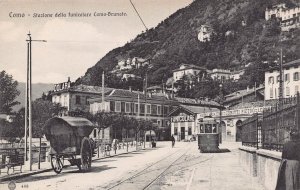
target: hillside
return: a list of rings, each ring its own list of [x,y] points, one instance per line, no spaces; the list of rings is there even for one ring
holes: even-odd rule
[[[192,64],[206,67],[207,69],[220,68],[235,70],[243,68],[251,62],[254,66],[246,71],[243,80],[247,79],[250,85],[255,83],[259,84],[263,82],[262,74],[278,57],[277,53],[283,48],[286,61],[294,60],[300,58],[300,30],[298,29],[288,32],[281,32],[277,21],[265,21],[264,14],[266,8],[274,4],[284,2],[291,6],[296,2],[299,3],[299,0],[266,0],[262,1],[252,0],[196,0],[188,6],[179,10],[163,21],[155,27],[139,35],[133,40],[125,45],[112,50],[97,62],[93,67],[89,68],[83,77],[79,78],[76,82],[77,84],[100,85],[102,70],[111,71],[115,69],[119,60],[136,57],[146,59],[151,59],[151,66],[147,68],[149,74],[148,81],[149,84],[158,84],[170,77],[173,69],[177,68],[182,63]],[[214,32],[209,42],[200,42],[197,38],[201,25],[210,25]],[[134,69],[128,72],[144,77],[145,72],[145,68],[140,69]],[[118,87],[115,81],[119,79],[114,76],[110,75],[112,80],[107,80],[107,85],[111,87]],[[261,66],[262,63],[267,63],[267,65]],[[280,38],[285,40],[280,42]]]
[[[32,96],[33,100],[34,100],[41,97],[44,91],[46,94],[49,91],[54,89],[54,85],[53,84],[37,83],[36,84],[32,84]],[[16,102],[17,101],[21,103],[18,105],[13,107],[14,112],[15,111],[18,111],[20,108],[25,106],[25,97],[26,83],[22,82],[19,82],[18,85],[17,89],[20,91],[20,95],[16,98]]]

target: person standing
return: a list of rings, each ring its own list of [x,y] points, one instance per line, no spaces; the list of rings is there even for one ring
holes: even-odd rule
[[[175,145],[175,139],[173,135],[171,137],[172,145],[172,149]]]
[[[290,132],[290,141],[286,142],[283,146],[282,156],[282,160],[279,169],[277,182],[275,190],[299,190],[300,188],[300,133],[294,130]]]

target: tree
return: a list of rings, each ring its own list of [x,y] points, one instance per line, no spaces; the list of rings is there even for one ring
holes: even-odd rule
[[[60,104],[55,104],[49,101],[41,99],[38,99],[34,101],[32,105],[32,113],[33,133],[33,137],[42,137],[43,135],[43,128],[46,121],[56,115],[59,115],[61,109],[59,105]]]
[[[19,104],[19,102],[14,100],[17,98],[16,97],[21,93],[17,90],[18,82],[14,80],[13,80],[12,76],[7,74],[4,70],[0,72],[0,113],[11,113],[12,109],[12,107]]]

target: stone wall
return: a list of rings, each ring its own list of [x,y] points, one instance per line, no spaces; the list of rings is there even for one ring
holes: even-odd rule
[[[240,152],[239,153],[239,160],[241,165],[244,170],[254,177],[264,186],[266,190],[274,190],[276,185],[278,172],[279,167],[281,159],[281,152],[272,151],[260,149],[257,150],[256,148],[243,146],[239,148]]]

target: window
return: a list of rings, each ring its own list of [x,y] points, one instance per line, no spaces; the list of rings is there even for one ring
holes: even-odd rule
[[[295,72],[293,78],[294,81],[298,81],[299,79],[299,72]]]
[[[140,104],[140,113],[144,114],[145,112],[145,104]]]
[[[131,109],[130,111],[130,106],[131,104],[127,102],[125,104],[125,111],[126,113],[130,113]]]
[[[115,109],[115,103],[116,102],[112,101],[110,103],[110,111],[113,111],[114,113]]]
[[[121,112],[124,113],[125,111],[125,102],[121,102]]]
[[[295,96],[299,91],[299,86],[297,84],[295,87]]]
[[[67,100],[67,95],[64,95],[64,106],[67,107],[67,103],[68,99]]]
[[[204,125],[202,124],[200,124],[200,133],[204,133],[205,132],[204,129]]]
[[[80,96],[76,96],[76,104],[81,104],[80,99],[82,98]]]
[[[151,105],[151,112],[153,115],[157,115],[157,105]],[[147,110],[148,112],[148,109]]]
[[[286,87],[286,96],[290,96],[290,88],[288,87]]]
[[[158,126],[161,126],[161,122],[162,121],[158,120],[157,121]]]
[[[274,89],[270,88],[270,98],[273,98],[273,90]]]
[[[278,75],[277,77],[277,81],[279,84],[280,80],[280,75]]]
[[[145,105],[147,106],[147,108],[146,111],[147,109],[147,114],[151,114],[151,105],[149,104]]]
[[[157,107],[157,114],[160,115],[161,115],[161,106],[159,104]]]
[[[138,111],[138,104],[136,103],[134,108],[134,112],[137,113],[138,113],[139,109]]]
[[[285,74],[285,81],[290,81],[289,74],[287,74],[289,73]]]
[[[205,133],[212,133],[212,124],[205,124]]]
[[[90,99],[90,97],[88,95],[86,98],[86,105],[90,104],[88,103],[88,99]]]
[[[178,135],[178,127],[174,127],[174,135]]]
[[[188,135],[192,135],[192,127],[188,127]]]
[[[274,83],[274,77],[269,77],[269,81],[268,82],[272,84]]]
[[[121,102],[115,102],[115,112],[121,112]]]

